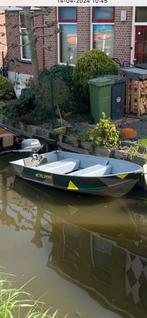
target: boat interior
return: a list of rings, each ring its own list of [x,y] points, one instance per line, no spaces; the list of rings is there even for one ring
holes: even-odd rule
[[[42,154],[35,154],[30,157],[12,162],[12,164],[16,164],[22,166],[37,170],[37,171],[55,174],[75,176],[90,177],[106,176],[111,175],[126,173],[140,173],[143,171],[141,166],[131,162],[105,157],[95,156],[91,155],[87,155],[57,150],[58,151],[53,151],[48,153]]]

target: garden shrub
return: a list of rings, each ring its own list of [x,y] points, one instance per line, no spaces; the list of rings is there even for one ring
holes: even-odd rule
[[[15,124],[18,120],[20,121],[27,122],[27,123],[32,120],[31,112],[35,109],[35,96],[33,91],[31,90],[26,94],[19,97],[21,98],[17,99],[16,99],[6,104],[4,104],[2,111],[3,112],[3,116],[9,121],[9,120],[13,123]]]
[[[29,81],[27,86],[34,90],[35,95],[35,99],[38,105],[40,104],[41,108],[38,108],[41,116],[41,109],[42,107],[47,110],[51,107],[51,103],[50,80],[53,79],[54,83],[55,91],[55,103],[59,108],[62,115],[66,113],[66,112],[79,113],[81,109],[84,113],[84,104],[81,108],[81,93],[77,89],[74,84],[73,77],[73,67],[68,65],[55,65],[48,70],[44,70],[40,72],[38,76],[38,80],[36,82],[32,77]]]
[[[5,98],[7,94],[8,95],[11,95],[12,97],[15,96],[13,85],[7,78],[1,75],[0,76],[0,100]]]
[[[73,84],[73,77],[72,79],[73,71],[73,66],[71,66],[67,64],[68,65],[56,65],[52,66],[48,72],[51,74],[49,75],[56,79],[60,79],[63,80],[64,83],[70,88],[72,88]]]
[[[102,116],[99,122],[94,129],[90,132],[89,137],[89,139],[94,145],[107,147],[118,148],[120,145],[120,132],[118,128],[116,126],[111,120],[111,119],[106,117],[105,113],[102,113]]]
[[[67,64],[68,65],[54,65],[54,66],[50,68],[50,75],[55,79],[56,93],[56,100],[59,107],[62,113],[68,112],[77,113],[79,108],[79,97],[77,94],[73,79],[73,66],[71,66]]]
[[[92,50],[84,53],[80,59],[77,62],[73,72],[73,80],[76,86],[83,98],[85,103],[89,104],[89,91],[88,80],[98,76],[109,74],[117,74],[118,72],[116,65],[116,64],[112,59],[112,58],[108,56],[103,52],[96,49]]]

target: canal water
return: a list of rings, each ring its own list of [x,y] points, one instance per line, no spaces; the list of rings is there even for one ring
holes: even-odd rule
[[[0,162],[0,265],[5,271],[16,275],[16,284],[19,286],[33,278],[27,287],[36,297],[42,296],[48,307],[58,311],[58,317],[64,317],[67,313],[69,317],[100,318],[136,317],[141,318],[147,317],[147,194],[136,189],[126,197],[116,199],[96,197],[63,192],[33,184],[15,177],[8,163],[11,158],[1,157]]]

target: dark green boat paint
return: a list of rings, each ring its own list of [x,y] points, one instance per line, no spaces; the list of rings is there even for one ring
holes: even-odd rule
[[[77,191],[85,193],[87,192],[91,194],[95,194],[118,197],[125,194],[136,184],[139,179],[139,174],[129,173],[131,174],[125,175],[125,179],[122,179],[116,175],[112,176],[98,177],[84,177],[64,175],[51,174],[42,172],[25,166],[21,174],[21,178],[29,179],[32,181],[41,183],[45,185],[54,187],[70,191]],[[76,188],[68,188],[71,181]]]

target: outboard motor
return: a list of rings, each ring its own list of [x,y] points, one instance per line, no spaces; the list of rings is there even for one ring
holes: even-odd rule
[[[39,140],[37,139],[24,139],[21,144],[21,152],[27,152],[38,153],[39,151],[43,146],[41,145]]]

